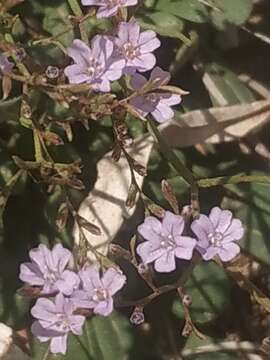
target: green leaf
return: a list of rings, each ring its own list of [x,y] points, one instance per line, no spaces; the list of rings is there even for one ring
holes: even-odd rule
[[[230,289],[230,283],[228,277],[220,267],[214,263],[210,262],[211,263],[202,263],[196,267],[192,275],[185,286],[185,290],[192,298],[192,304],[190,307],[190,311],[191,317],[194,323],[206,323],[210,322],[216,318],[228,304],[229,293]],[[177,317],[184,318],[184,314],[182,305],[179,300],[176,300],[173,305],[173,311]]]
[[[240,244],[246,251],[260,260],[270,265],[270,243],[268,234],[270,225],[270,186],[261,184],[251,183],[252,184],[228,185],[226,187],[230,192],[232,194],[225,197],[222,203],[222,207],[232,209],[235,216],[241,219],[246,229],[244,237]],[[258,173],[252,172],[251,175],[259,175]]]
[[[21,101],[21,97],[20,96],[4,101],[0,101],[0,123],[2,122],[17,121],[19,117]]]
[[[252,0],[215,0],[216,7],[221,10],[213,10],[211,15],[213,23],[216,26],[220,29],[225,29],[226,23],[230,23],[239,26],[246,22],[250,15],[253,7]]]
[[[192,334],[187,340],[183,349],[181,353],[184,359],[191,360],[232,360],[241,359],[242,355],[237,353],[236,351],[228,352],[222,349],[222,344],[219,343],[223,341],[218,336],[214,337],[207,336],[207,338],[203,340]],[[203,353],[199,353],[199,349],[208,347],[209,348],[218,346],[220,347],[221,351],[216,350],[211,352],[211,351],[204,351]]]
[[[58,35],[62,33],[64,34],[56,39],[66,46],[70,45],[74,37],[74,31],[69,29],[72,25],[69,19],[70,13],[69,7],[65,2],[57,6],[46,6],[44,11],[43,28],[49,33],[54,36]]]
[[[212,63],[205,66],[205,71],[207,76],[204,77],[204,81],[207,88],[213,104],[213,106],[230,105],[241,103],[248,103],[256,100],[256,99],[252,92],[246,85],[242,83],[234,73],[224,66],[220,65],[216,63]]]
[[[155,5],[155,9],[164,13],[169,13],[173,15],[177,16],[183,19],[198,23],[203,23],[208,21],[208,12],[206,8],[203,4],[196,0],[158,0]]]
[[[181,31],[183,30],[184,25],[183,21],[174,15],[169,13],[163,12],[157,11],[159,12],[143,13],[138,20],[142,27],[146,29],[151,29],[158,33],[159,35],[169,37],[182,39],[182,35]]]
[[[86,322],[87,329],[84,328],[84,333],[80,337],[69,335],[68,342],[68,350],[66,356],[59,355],[55,356],[48,352],[48,344],[43,344],[35,340],[33,345],[33,360],[73,360],[77,359],[84,360],[100,360],[125,359],[133,344],[132,328],[128,320],[124,316],[114,311],[109,317],[95,316]]]

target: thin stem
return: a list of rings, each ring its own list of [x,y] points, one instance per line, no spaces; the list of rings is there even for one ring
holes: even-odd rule
[[[67,0],[72,11],[76,17],[81,18],[83,17],[83,13],[77,0]],[[82,40],[86,43],[88,42],[88,39],[87,32],[86,32],[84,24],[80,21],[79,22],[79,28],[81,35]]]
[[[170,148],[166,142],[162,137],[153,119],[148,119],[148,124],[159,144],[161,151],[167,159],[173,166],[177,171],[182,178],[191,186],[191,203],[195,217],[199,212],[199,191],[198,187],[197,182],[193,174],[181,161]]]
[[[250,175],[240,174],[235,175],[211,178],[201,179],[197,181],[199,187],[206,187],[221,186],[231,184],[246,183],[250,183],[254,182],[255,183],[270,184],[270,176]]]
[[[149,304],[153,300],[162,294],[166,293],[170,291],[178,289],[180,287],[184,286],[184,285],[189,278],[192,273],[194,269],[201,261],[201,257],[197,254],[195,254],[192,260],[189,264],[188,266],[179,279],[173,284],[168,285],[164,285],[156,289],[154,292],[147,296],[138,300],[132,301],[127,301],[117,304],[118,306],[122,307],[126,307],[139,306],[143,307]]]

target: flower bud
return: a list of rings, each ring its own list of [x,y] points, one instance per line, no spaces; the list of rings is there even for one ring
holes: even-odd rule
[[[47,77],[47,78],[52,79],[56,79],[59,75],[59,68],[55,66],[48,66],[45,72],[45,73]]]
[[[130,322],[135,325],[139,325],[143,323],[145,319],[144,318],[144,314],[142,308],[138,307],[135,307],[135,308],[130,318]]]

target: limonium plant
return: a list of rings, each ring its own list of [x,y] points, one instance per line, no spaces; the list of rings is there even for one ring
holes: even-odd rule
[[[225,271],[241,257],[241,243],[245,235],[245,225],[233,213],[217,200],[213,199],[214,206],[210,207],[200,202],[200,184],[211,187],[211,179],[199,179],[164,140],[160,131],[176,121],[176,112],[184,112],[185,96],[188,92],[175,85],[171,80],[172,74],[159,58],[159,51],[164,49],[164,36],[153,26],[147,27],[138,14],[141,4],[136,0],[69,0],[67,3],[72,13],[69,19],[71,26],[67,31],[48,38],[37,37],[23,49],[15,44],[11,30],[0,44],[0,75],[2,82],[3,102],[10,96],[13,84],[21,88],[19,115],[21,127],[33,135],[34,159],[23,159],[15,154],[12,158],[18,170],[0,198],[3,208],[12,189],[20,177],[27,177],[50,193],[60,189],[61,203],[57,210],[56,229],[62,234],[70,222],[79,229],[79,240],[75,244],[71,241],[36,244],[29,252],[27,261],[20,263],[18,277],[22,284],[18,294],[31,297],[31,331],[35,341],[47,343],[51,354],[68,354],[70,339],[75,336],[79,343],[91,319],[112,317],[115,310],[126,307],[130,313],[130,323],[138,327],[148,319],[144,310],[152,301],[168,291],[175,291],[180,299],[185,319],[183,334],[203,336],[193,323],[189,309],[192,302],[184,287],[198,264],[214,263]],[[126,185],[127,191],[126,207],[133,208],[139,200],[145,210],[130,240],[120,244],[109,237],[106,245],[109,251],[105,254],[97,247],[93,246],[85,234],[86,230],[92,237],[101,235],[101,229],[78,212],[78,203],[72,200],[72,192],[85,190],[85,185],[80,176],[82,167],[79,161],[65,162],[56,161],[50,147],[65,145],[66,140],[80,143],[80,130],[83,125],[88,131],[91,124],[104,121],[113,145],[111,162],[118,162],[120,158],[125,160],[130,170],[130,183]],[[135,158],[140,149],[134,154],[129,150],[133,140],[130,134],[130,120],[140,124],[144,138],[153,137],[168,164],[177,171],[177,175],[187,186],[190,197],[185,206],[178,205],[184,201],[176,196],[172,185],[165,178],[160,185],[161,193],[169,206],[162,206],[147,195],[138,179],[147,178],[147,166],[140,164]],[[43,67],[27,47],[49,46],[61,53],[61,65],[57,65],[51,54],[46,61],[50,62]],[[127,289],[131,287],[135,276],[149,288],[144,297],[135,296],[131,299]],[[50,100],[50,105],[41,116],[43,96]],[[37,97],[31,98],[33,89],[39,92]],[[120,203],[116,193],[109,196]],[[67,34],[68,44],[60,41]],[[53,111],[58,111],[56,120],[52,115]],[[100,191],[96,191],[101,198],[104,194]],[[254,292],[253,287],[248,287],[248,291]],[[29,25],[28,33],[34,32]],[[120,162],[119,173],[123,170]]]

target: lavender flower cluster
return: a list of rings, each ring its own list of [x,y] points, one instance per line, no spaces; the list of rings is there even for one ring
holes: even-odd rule
[[[170,272],[176,269],[176,263],[175,258],[190,260],[195,249],[199,252],[204,260],[210,260],[217,256],[224,262],[232,260],[240,251],[240,247],[234,242],[242,238],[244,231],[241,221],[238,219],[233,219],[231,211],[223,210],[218,207],[214,207],[208,216],[201,214],[198,219],[194,220],[191,225],[191,229],[193,233],[198,238],[182,235],[185,229],[185,222],[183,217],[166,211],[164,218],[160,221],[156,218],[152,216],[147,217],[144,222],[138,228],[139,233],[146,241],[137,246],[137,254],[142,258],[144,264],[154,263],[155,270],[159,272]]]
[[[153,69],[149,80],[154,84],[150,91],[142,95],[133,96],[130,100],[130,105],[143,117],[151,113],[155,120],[161,123],[171,119],[174,114],[170,106],[181,103],[181,96],[167,92],[161,92],[157,90],[160,86],[168,84],[170,78],[170,74],[158,67],[154,67],[156,63],[156,58],[152,51],[158,48],[161,44],[154,31],[150,30],[142,31],[138,23],[133,19],[128,22],[120,22],[115,36],[96,35],[92,40],[90,46],[79,39],[75,39],[72,45],[68,50],[68,55],[73,59],[74,64],[67,66],[64,71],[71,84],[78,84],[85,83],[90,84],[94,91],[109,92],[111,88],[109,82],[121,79],[121,75],[130,75],[131,79],[130,84],[133,90],[138,91],[147,83],[147,79],[142,75],[137,72],[144,72]],[[115,15],[119,7],[134,5],[138,2],[135,0],[117,0],[113,1],[83,0],[82,5],[96,5],[100,6],[96,16],[101,17],[106,17]]]
[[[77,272],[68,269],[68,265],[74,268],[74,260],[70,251],[64,248],[61,244],[56,244],[51,251],[44,244],[30,251],[31,262],[21,264],[20,279],[30,285],[39,287],[41,297],[37,301],[31,311],[32,316],[36,319],[32,326],[32,332],[41,342],[50,340],[50,349],[52,353],[61,353],[65,354],[67,346],[67,339],[69,331],[78,336],[82,333],[82,327],[86,319],[85,316],[79,314],[78,309],[92,309],[94,314],[108,316],[113,310],[113,295],[123,287],[126,281],[126,277],[121,270],[110,266],[100,278],[100,272],[96,266],[86,266]],[[162,221],[152,216],[148,216],[138,228],[138,232],[146,241],[137,246],[137,254],[141,257],[143,265],[154,262],[154,269],[159,272],[170,272],[176,269],[176,258],[188,260],[192,259],[194,248],[198,251],[204,260],[210,260],[217,255],[223,261],[230,261],[240,252],[240,248],[235,242],[243,236],[244,231],[240,220],[234,219],[230,211],[214,207],[211,211],[209,217],[202,214],[191,225],[191,230],[197,237],[183,235],[185,224],[184,217],[166,211]]]
[[[40,297],[31,310],[31,314],[36,320],[32,326],[32,333],[42,342],[50,341],[50,352],[66,354],[68,333],[71,332],[76,335],[81,335],[83,325],[87,317],[79,314],[78,309],[92,309],[93,313],[105,316],[107,316],[113,311],[113,295],[123,287],[126,281],[126,276],[118,269],[112,267],[106,270],[101,278],[97,267],[93,266],[87,266],[76,272],[68,269],[68,265],[74,266],[74,260],[71,252],[63,247],[61,244],[56,244],[51,251],[44,245],[39,245],[39,247],[31,250],[30,255],[31,262],[21,264],[19,277],[23,281],[32,286],[40,287]]]

